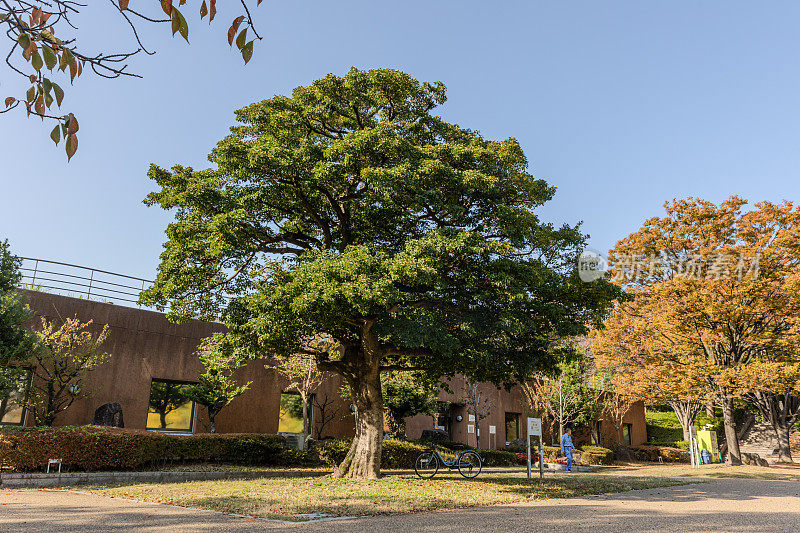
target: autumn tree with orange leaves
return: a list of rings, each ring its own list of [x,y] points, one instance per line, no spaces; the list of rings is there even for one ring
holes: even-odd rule
[[[780,443],[780,459],[791,460],[787,432],[798,416],[799,403],[791,401],[797,393],[800,305],[798,271],[800,264],[800,210],[790,202],[774,203],[762,202],[747,210],[745,200],[734,196],[718,205],[699,199],[675,200],[665,204],[666,215],[648,220],[641,229],[619,242],[610,255],[614,277],[632,297],[632,301],[620,304],[592,348],[604,363],[621,368],[620,381],[629,380],[629,387],[645,387],[650,395],[655,389],[686,404],[710,398],[722,405],[728,464],[742,464],[733,415],[735,401],[745,398],[755,402],[755,392],[767,410],[772,403],[772,422]]]

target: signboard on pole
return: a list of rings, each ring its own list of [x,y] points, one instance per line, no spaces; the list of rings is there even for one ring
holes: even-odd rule
[[[542,435],[542,426],[540,418],[530,418],[530,416],[527,420],[528,434],[529,436],[534,435],[541,437]]]
[[[539,458],[540,478],[543,477],[543,448],[542,429],[541,418],[533,418],[529,417],[527,420],[527,470],[528,478],[531,478],[531,436],[538,436],[539,440]]]

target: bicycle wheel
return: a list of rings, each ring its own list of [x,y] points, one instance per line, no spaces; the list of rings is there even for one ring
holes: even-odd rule
[[[416,459],[414,467],[416,474],[421,478],[426,479],[430,479],[437,473],[439,465],[436,455],[433,451],[428,451],[420,454]]]
[[[458,469],[461,475],[466,478],[474,478],[481,472],[482,466],[482,460],[479,454],[474,451],[469,450],[466,451],[458,457]]]

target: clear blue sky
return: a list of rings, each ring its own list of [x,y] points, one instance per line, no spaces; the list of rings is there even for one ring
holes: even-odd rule
[[[191,7],[190,45],[170,37],[166,25],[144,31],[145,40],[159,53],[131,61],[144,80],[100,80],[87,72],[67,95],[63,110],[75,112],[81,123],[79,152],[70,164],[47,137],[49,129],[19,113],[0,117],[0,237],[8,237],[16,254],[54,259],[150,278],[154,276],[169,214],[140,203],[152,186],[145,174],[149,164],[207,166],[206,155],[233,123],[233,111],[251,102],[288,92],[330,72],[341,74],[351,68],[391,67],[405,71],[422,80],[441,80],[448,86],[448,101],[440,111],[449,120],[493,138],[517,137],[527,152],[533,173],[559,187],[556,199],[541,214],[556,223],[583,221],[593,247],[605,250],[660,211],[664,200],[695,195],[718,202],[734,193],[752,200],[797,198],[800,166],[800,2],[702,2],[586,1],[455,2],[289,1],[266,0],[254,11],[263,38],[246,68],[224,40],[226,22],[237,13],[225,11],[210,29]],[[110,51],[129,40],[123,26],[111,21],[109,7],[100,3],[80,19],[83,41]],[[0,85],[2,97],[13,83]]]

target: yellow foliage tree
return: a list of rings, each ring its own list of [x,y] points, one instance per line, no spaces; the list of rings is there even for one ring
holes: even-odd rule
[[[800,258],[800,212],[790,201],[778,204],[763,202],[745,211],[746,201],[734,196],[719,205],[699,199],[676,200],[665,204],[666,216],[649,219],[641,229],[619,242],[610,255],[615,279],[632,295],[632,302],[621,303],[594,347],[611,364],[626,369],[630,387],[644,387],[689,403],[713,397],[722,407],[729,464],[741,464],[740,453],[733,417],[734,401],[757,391],[776,391],[791,394],[796,384],[786,384],[786,370],[800,361],[798,346],[800,327],[799,269]]]

